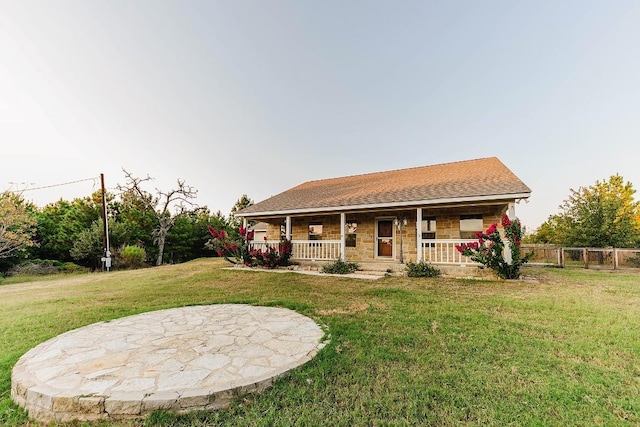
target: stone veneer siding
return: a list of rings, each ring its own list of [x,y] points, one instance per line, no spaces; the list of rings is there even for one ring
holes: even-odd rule
[[[346,222],[356,221],[358,225],[356,236],[356,247],[346,247],[346,261],[365,262],[371,261],[382,262],[386,261],[395,262],[399,259],[399,245],[400,237],[397,228],[395,229],[394,258],[377,258],[375,248],[375,229],[376,219],[392,219],[396,217],[406,217],[408,221],[402,230],[403,252],[405,262],[416,260],[416,208],[399,211],[360,212],[346,215]],[[436,239],[460,239],[460,215],[471,214],[482,214],[484,230],[494,223],[500,224],[502,215],[507,211],[507,204],[443,208],[423,208],[423,216],[427,217],[436,216]],[[292,217],[292,240],[308,240],[308,225],[322,223],[322,240],[340,240],[340,214],[299,217]],[[264,221],[268,223],[267,236],[269,240],[280,240],[280,226],[285,218],[271,219]]]

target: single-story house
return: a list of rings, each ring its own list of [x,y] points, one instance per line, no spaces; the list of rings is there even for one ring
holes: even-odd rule
[[[486,229],[493,223],[500,224],[503,213],[515,218],[515,203],[530,197],[531,190],[496,157],[472,160],[306,182],[244,209],[235,214],[246,221],[258,221],[266,223],[266,237],[262,241],[254,240],[254,246],[275,245],[283,238],[292,241],[292,260],[300,262],[321,262],[342,259],[349,262],[358,262],[366,268],[367,264],[380,266],[423,260],[436,264],[453,264],[462,265],[471,263],[455,249],[455,245],[476,240],[475,233]]]

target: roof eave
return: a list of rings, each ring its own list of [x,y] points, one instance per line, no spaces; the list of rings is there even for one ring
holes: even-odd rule
[[[464,197],[445,198],[437,199],[396,202],[373,204],[369,204],[338,206],[317,207],[298,209],[289,209],[274,211],[266,211],[247,213],[238,212],[234,216],[248,218],[253,217],[257,217],[300,214],[337,212],[359,210],[392,208],[449,204],[471,202],[501,201],[510,200],[529,199],[531,192],[522,192],[524,193],[501,194]]]

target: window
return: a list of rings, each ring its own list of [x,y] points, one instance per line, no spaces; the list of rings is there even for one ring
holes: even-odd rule
[[[436,239],[436,216],[423,216],[421,226],[422,239]]]
[[[309,224],[308,233],[308,240],[322,240],[322,233],[323,227],[321,223],[311,223],[313,224]]]
[[[474,239],[477,232],[483,231],[483,220],[481,214],[473,214],[469,215],[460,215],[460,238],[465,239]]]
[[[356,247],[357,222],[348,219],[345,225],[346,226],[345,235],[345,241],[346,247]]]

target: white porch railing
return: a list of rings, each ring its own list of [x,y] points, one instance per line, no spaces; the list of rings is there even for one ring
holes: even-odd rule
[[[251,249],[265,251],[269,247],[273,248],[277,250],[278,250],[280,242],[279,240],[267,240],[259,241],[253,240],[250,244]]]
[[[292,259],[315,260],[337,260],[340,256],[341,240],[292,240]]]
[[[292,240],[292,259],[305,260],[337,260],[340,256],[341,240]],[[252,241],[251,244],[252,249],[260,249],[264,251],[269,247],[277,249],[281,241],[277,240],[262,241],[264,242]]]
[[[477,264],[458,252],[455,246],[464,243],[477,242],[477,240],[471,239],[422,239],[422,259],[428,262],[436,264]],[[292,259],[303,260],[337,260],[340,256],[341,240],[292,240]],[[276,240],[269,240],[265,241],[252,241],[250,246],[254,249],[260,249],[264,251],[269,247],[278,249],[280,241]]]
[[[477,240],[471,239],[422,239],[422,259],[431,263],[448,264],[457,264],[461,265],[468,264],[477,264],[463,255],[456,249],[456,245],[459,245],[465,243],[477,242]]]

